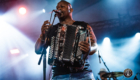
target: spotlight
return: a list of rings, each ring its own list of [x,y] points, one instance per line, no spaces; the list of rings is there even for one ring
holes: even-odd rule
[[[140,39],[140,33],[138,33],[140,32],[136,33],[135,37],[139,39]]]
[[[20,51],[17,49],[14,49],[10,50],[11,54],[19,54]]]
[[[107,37],[105,37],[103,41],[103,45],[107,45],[105,46],[110,45],[110,39]]]
[[[108,43],[109,41],[110,43],[110,39],[107,37],[105,37],[104,40],[104,42]]]
[[[26,9],[24,7],[20,7],[22,8],[19,8],[19,13],[22,15],[26,14]]]
[[[45,9],[41,10],[44,12],[42,13],[45,13]]]

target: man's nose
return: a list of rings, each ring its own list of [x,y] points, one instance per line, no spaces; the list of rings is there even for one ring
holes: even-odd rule
[[[57,10],[61,10],[60,6],[58,9],[57,7]]]

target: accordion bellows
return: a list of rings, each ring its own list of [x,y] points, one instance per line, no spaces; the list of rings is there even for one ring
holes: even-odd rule
[[[79,42],[82,41],[86,40],[87,35],[87,31],[82,27],[81,26],[69,25],[62,25],[64,26],[59,26],[57,30],[57,34],[56,36],[52,36],[51,39],[50,52],[49,50],[48,64],[51,65],[64,65],[76,67],[80,67],[80,66],[84,65],[84,61],[83,58],[84,54],[82,54],[82,52],[78,46]],[[64,34],[63,35],[61,34],[62,30]],[[64,29],[66,30],[63,30]]]

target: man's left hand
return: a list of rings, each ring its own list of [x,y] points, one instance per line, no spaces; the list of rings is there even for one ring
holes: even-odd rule
[[[85,53],[88,53],[90,49],[90,46],[88,42],[86,41],[82,41],[78,43],[80,44],[78,46],[81,48],[79,49]]]

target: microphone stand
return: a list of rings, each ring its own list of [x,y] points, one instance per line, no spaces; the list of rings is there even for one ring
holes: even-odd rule
[[[46,66],[47,68],[46,63],[46,54],[47,54],[46,50],[48,47],[48,34],[50,30],[53,25],[56,15],[55,13],[54,18],[52,24],[48,30],[46,31],[45,32],[45,38],[47,38],[46,42],[47,43],[43,45],[43,49],[41,53],[41,56],[39,60],[38,65],[40,65],[42,58],[43,55],[43,80],[46,80]],[[51,15],[52,17],[52,14]],[[51,19],[50,18],[50,20],[51,20]]]
[[[110,72],[110,71],[103,59],[100,55],[101,54],[97,54],[99,55],[99,59],[100,57],[102,61],[103,62],[105,67],[107,68],[108,72]]]
[[[109,73],[110,71],[103,59],[99,53],[99,52],[98,50],[99,60],[101,57],[101,59],[104,64],[104,65],[108,71]],[[110,78],[108,79],[110,80]]]
[[[38,65],[40,65],[42,58],[43,55],[43,80],[46,80],[46,52],[47,54],[46,50],[48,47],[48,39],[47,37],[46,44],[43,45],[43,48],[40,59],[39,60]],[[47,35],[48,33],[46,30],[45,32],[45,37],[49,35]],[[46,35],[46,33],[47,33],[47,34]]]

